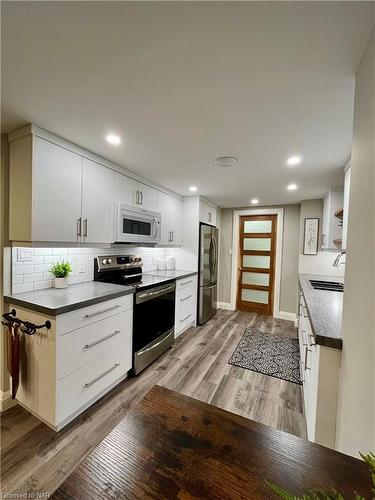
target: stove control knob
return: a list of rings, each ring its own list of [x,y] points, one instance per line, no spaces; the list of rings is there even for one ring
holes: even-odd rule
[[[111,264],[112,263],[112,259],[110,257],[107,261],[108,264]]]
[[[108,264],[107,263],[107,260],[106,259],[102,259],[101,263],[104,265]]]

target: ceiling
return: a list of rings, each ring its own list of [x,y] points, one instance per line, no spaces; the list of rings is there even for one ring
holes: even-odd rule
[[[2,131],[8,132],[31,122],[125,166],[131,170],[183,195],[189,194],[188,186],[196,185],[199,193],[223,207],[246,206],[253,197],[259,198],[261,204],[295,203],[303,199],[322,197],[327,188],[342,183],[342,167],[350,156],[353,118],[354,76],[374,23],[373,2],[13,2],[2,2]],[[238,158],[238,167],[218,170],[213,164],[215,157],[229,155]],[[115,147],[106,143],[105,137],[110,131],[122,137],[122,145]],[[295,153],[302,157],[301,164],[293,168],[286,166],[286,159]],[[300,189],[290,193],[285,186],[294,181]]]

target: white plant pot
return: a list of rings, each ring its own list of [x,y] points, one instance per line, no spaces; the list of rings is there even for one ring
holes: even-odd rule
[[[66,278],[55,278],[55,288],[67,288],[68,286],[68,278],[64,277]]]

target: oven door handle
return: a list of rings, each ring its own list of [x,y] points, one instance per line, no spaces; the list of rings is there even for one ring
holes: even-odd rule
[[[165,341],[173,332],[174,334],[174,329],[171,329],[173,330],[167,332],[160,341],[155,344],[151,345],[151,346],[141,350],[136,353],[139,355],[144,354],[154,349]]]
[[[148,291],[137,293],[136,294],[136,304],[138,304],[161,296],[165,294],[175,290],[176,286],[174,282],[172,285],[165,287],[152,291]]]

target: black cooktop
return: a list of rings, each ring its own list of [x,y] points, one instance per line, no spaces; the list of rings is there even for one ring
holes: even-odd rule
[[[131,286],[136,287],[137,291],[142,289],[149,288],[159,285],[164,284],[175,281],[175,278],[155,276],[147,274],[136,275],[132,276],[123,275],[116,278],[112,277],[111,281],[106,281],[111,283],[116,284]]]

